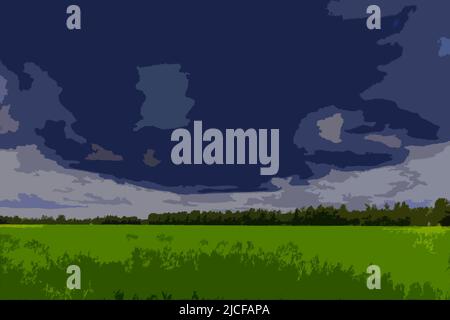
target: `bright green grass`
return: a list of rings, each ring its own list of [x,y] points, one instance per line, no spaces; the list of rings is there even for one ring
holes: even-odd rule
[[[415,282],[422,283],[429,282],[432,286],[450,294],[450,272],[449,267],[450,245],[450,228],[432,227],[335,227],[253,226],[129,226],[65,225],[63,226],[0,226],[0,235],[9,235],[23,243],[35,240],[49,247],[51,256],[56,258],[66,253],[70,255],[81,254],[97,257],[103,262],[122,261],[129,258],[133,248],[160,249],[168,247],[177,252],[184,252],[191,249],[209,252],[222,242],[227,248],[238,242],[246,243],[251,242],[255,248],[260,248],[266,252],[274,251],[277,247],[290,243],[296,244],[306,260],[316,256],[323,262],[340,263],[345,267],[353,266],[356,273],[365,273],[367,266],[371,264],[379,265],[383,273],[390,273],[394,284],[401,283],[407,286]],[[23,261],[26,266],[31,266],[31,262],[41,262],[42,256],[22,246],[4,255],[19,263]]]

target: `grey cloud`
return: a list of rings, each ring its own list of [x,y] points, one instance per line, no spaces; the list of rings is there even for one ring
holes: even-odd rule
[[[356,141],[362,140],[360,135],[354,135],[346,133],[345,131],[366,123],[364,119],[362,111],[352,111],[342,110],[334,106],[327,106],[309,114],[302,119],[294,136],[294,143],[300,148],[304,148],[309,154],[313,154],[316,150],[339,151],[344,151],[353,150],[357,145]],[[335,124],[336,120],[342,123],[339,134],[339,139],[340,143],[336,143],[327,138],[323,139],[323,133],[319,124],[325,119],[332,119],[325,122]],[[360,150],[365,151],[368,149],[366,148],[360,148]],[[335,136],[330,139],[335,141],[336,136]],[[333,133],[337,134],[335,129]],[[339,116],[334,116],[339,113]]]
[[[310,182],[312,192],[318,192],[317,185],[326,185],[332,188],[320,192],[322,200],[335,203],[346,202],[352,208],[359,208],[360,203],[358,199],[366,197],[366,202],[370,204],[382,205],[387,202],[398,202],[405,201],[411,203],[431,203],[439,197],[450,197],[450,193],[445,186],[450,178],[450,174],[446,168],[450,157],[450,143],[436,145],[416,147],[408,147],[410,153],[405,162],[399,165],[373,169],[365,171],[351,172],[351,177],[343,182],[337,183],[332,182],[330,177],[334,175],[334,171],[324,178]]]
[[[112,152],[112,151],[106,149],[96,144],[92,144],[93,153],[89,154],[85,159],[87,160],[94,161],[123,161],[123,157],[121,155],[117,155]]]
[[[334,106],[327,106],[309,114],[302,119],[294,136],[294,144],[299,148],[306,150],[306,155],[313,155],[317,152],[323,151],[330,152],[350,152],[361,155],[365,154],[369,151],[376,154],[383,154],[390,155],[391,160],[382,165],[389,165],[401,162],[406,158],[408,151],[404,148],[393,148],[380,141],[375,141],[365,138],[366,134],[354,132],[352,130],[361,126],[373,126],[373,123],[366,121],[362,111],[348,110]],[[405,130],[386,128],[378,130],[376,134],[380,136],[395,136],[399,139],[407,139],[407,134]],[[332,165],[316,164],[309,163],[309,165],[315,176],[328,173]],[[387,138],[389,144],[391,142],[392,138]],[[326,126],[326,132],[322,131]]]
[[[27,145],[25,146],[20,146],[16,148],[16,155],[18,163],[18,166],[15,171],[23,173],[38,175],[44,172],[53,172],[63,174],[68,171],[62,166],[58,166],[54,160],[48,159],[44,156],[36,145]],[[82,185],[88,183],[89,179],[95,175],[93,174],[76,170],[71,171],[72,181],[73,183],[77,183]]]
[[[138,68],[140,79],[137,85],[137,89],[143,92],[145,96],[145,100],[141,108],[142,120],[137,123],[135,131],[147,126],[151,126],[162,129],[171,129],[185,126],[190,123],[186,116],[194,104],[194,100],[186,96],[188,85],[188,78],[186,73],[181,72],[181,65],[162,64],[158,65]]]
[[[0,103],[3,103],[3,101],[8,92],[6,87],[7,81],[4,77],[0,75]]]
[[[126,199],[127,198],[121,197],[116,197],[112,199],[106,199],[104,198],[91,193],[85,193],[84,196],[90,200],[85,200],[77,201],[75,202],[82,204],[92,204],[113,205],[118,205],[122,204],[131,205],[131,202]]]
[[[411,16],[401,33],[392,36],[379,42],[382,44],[398,43],[402,48],[402,56],[386,66],[382,66],[378,68],[386,74],[382,81],[369,88],[360,95],[365,99],[375,99],[380,98],[393,101],[401,108],[418,114],[423,118],[441,127],[438,134],[442,141],[450,140],[450,125],[447,120],[450,116],[450,109],[448,105],[450,98],[450,90],[447,89],[450,82],[450,59],[440,57],[447,42],[438,41],[450,36],[450,19],[447,18],[450,11],[450,1],[394,1],[404,5],[414,3],[418,8]],[[391,1],[384,1],[382,6],[390,6]]]
[[[378,197],[390,198],[394,198],[401,192],[408,190],[412,190],[418,186],[421,185],[427,186],[426,182],[420,180],[420,173],[410,169],[405,165],[401,165],[394,170],[400,171],[399,175],[407,179],[404,181],[393,182],[389,184],[392,188],[388,191],[384,193],[380,194],[374,195]]]
[[[7,208],[22,209],[26,208],[39,209],[53,209],[74,208],[79,208],[82,206],[75,206],[60,204],[56,202],[52,201],[45,200],[33,194],[30,195],[22,193],[18,193],[17,199],[9,200],[0,200],[0,208]]]
[[[389,191],[383,194],[379,194],[375,196],[388,198],[390,199],[396,196],[398,193],[411,188],[410,185],[410,183],[405,181],[401,181],[392,183],[388,184],[392,187]],[[366,202],[369,203],[370,203],[370,201]]]
[[[234,201],[233,197],[229,194],[225,193],[212,193],[207,196],[204,194],[192,194],[180,195],[178,200],[168,200],[165,202],[172,204],[180,205],[184,206],[197,207],[204,205],[205,203],[210,204],[214,204],[233,203]]]
[[[10,110],[10,106],[4,106],[0,108],[0,134],[14,133],[15,132],[19,129],[19,122],[13,119],[10,114],[9,112]]]
[[[418,146],[409,146],[408,149],[410,152],[410,157],[412,157],[416,160],[425,159],[431,158],[441,153],[447,148],[447,144],[443,143],[442,144],[438,144],[428,145],[426,148]]]
[[[69,187],[65,187],[67,188],[63,188],[61,189],[57,188],[52,191],[56,192],[65,193],[69,193],[73,191],[74,191],[74,189]]]
[[[450,39],[446,38],[447,37],[442,37],[439,41],[440,48],[438,53],[439,57],[445,57],[450,55]]]
[[[447,71],[450,67],[450,60],[447,56],[450,52],[450,21],[447,14],[450,10],[450,2],[442,1],[399,0],[395,1],[387,0],[342,0],[338,1],[331,1],[328,7],[330,14],[341,16],[346,19],[367,17],[365,10],[371,3],[381,6],[382,16],[397,14],[407,6],[415,6],[417,10],[409,15],[409,19],[401,32],[380,41],[380,45],[389,44],[399,44],[402,48],[402,53],[400,57],[387,65],[379,67],[379,70],[385,73],[384,79],[360,94],[365,99],[374,99],[378,98],[393,101],[402,109],[410,111],[435,124],[440,126],[439,137],[442,141],[448,141],[450,137],[450,126],[446,120],[450,116],[450,112],[447,104],[450,99],[450,92],[446,86],[450,81],[450,75]]]
[[[317,125],[320,131],[319,136],[326,140],[330,141],[337,144],[342,142],[341,137],[341,130],[344,123],[344,120],[339,112],[333,115],[333,116],[317,121]]]
[[[10,206],[1,208],[0,215],[23,215],[32,216],[64,214],[71,217],[90,217],[107,214],[147,216],[149,212],[170,212],[179,211],[183,206],[166,204],[165,200],[180,200],[179,196],[173,193],[142,188],[126,183],[119,183],[113,180],[106,179],[97,174],[62,167],[52,160],[46,159],[35,145],[31,145],[8,150],[0,150],[0,160],[2,164],[0,168],[0,175],[5,181],[9,181],[8,188],[0,188],[0,201],[13,201],[19,199],[20,194],[31,195],[58,205],[58,210],[52,210],[47,206],[48,211],[42,211],[44,205],[38,203],[34,208],[31,204],[19,209],[10,207],[15,203],[5,202]],[[29,163],[20,163],[26,159],[36,159],[34,166]],[[42,170],[38,169],[42,164]]]
[[[74,132],[71,127],[75,120],[73,116],[61,103],[59,99],[62,90],[58,85],[56,81],[49,77],[48,73],[43,70],[34,63],[26,63],[24,66],[24,72],[29,75],[32,80],[31,87],[27,90],[20,90],[18,77],[0,63],[0,75],[7,80],[6,84],[7,94],[4,98],[5,103],[11,106],[9,112],[12,118],[20,123],[21,128],[14,133],[8,140],[3,139],[3,141],[11,146],[30,144],[37,144],[43,148],[45,147],[41,137],[36,135],[35,130],[44,128],[47,121],[63,121],[66,123],[65,132],[68,138],[81,142],[86,140]]]
[[[151,149],[148,149],[144,155],[144,157],[143,162],[147,165],[151,167],[155,167],[159,165],[161,161],[155,157],[155,150]]]
[[[273,182],[282,188],[277,192],[242,195],[242,194],[232,196],[237,199],[245,196],[248,200],[247,205],[265,208],[283,208],[287,210],[297,207],[324,205],[331,205],[337,207],[345,203],[350,209],[364,209],[366,204],[371,205],[383,206],[384,204],[404,201],[413,206],[426,205],[431,205],[437,198],[442,197],[450,198],[450,192],[447,187],[450,177],[450,173],[447,169],[450,158],[450,142],[441,144],[426,146],[408,147],[410,153],[405,162],[401,164],[361,171],[346,172],[334,170],[322,178],[309,180],[307,185],[291,185],[292,179],[274,179]]]
[[[350,194],[345,194],[347,195],[343,195],[342,200],[343,198],[343,204],[346,204],[347,208],[351,210],[360,210],[364,209],[366,205],[368,205],[372,203],[371,198],[370,196],[354,196]],[[336,208],[339,204],[335,204]]]
[[[175,205],[180,205],[186,207],[197,207],[200,205],[196,204],[193,204],[188,201],[183,199],[176,200],[168,199],[170,200],[165,200],[165,203]],[[185,210],[179,210],[182,211],[187,211]]]
[[[410,154],[403,164],[365,170],[348,172],[333,170],[322,178],[312,179],[303,185],[292,185],[293,178],[274,178],[271,182],[275,191],[233,193],[221,192],[209,194],[179,194],[134,186],[125,182],[121,184],[94,174],[72,169],[65,169],[52,160],[46,162],[42,159],[36,162],[31,175],[18,169],[29,166],[19,163],[25,159],[23,152],[32,159],[39,159],[42,155],[36,146],[29,146],[8,150],[0,150],[0,176],[9,182],[8,187],[0,189],[0,201],[6,201],[0,209],[0,214],[16,214],[32,216],[65,214],[70,217],[89,217],[108,214],[146,216],[151,212],[176,212],[194,208],[200,210],[242,210],[250,208],[259,208],[286,211],[299,207],[326,205],[338,206],[345,204],[351,209],[362,209],[367,204],[375,204],[379,206],[396,201],[406,201],[412,205],[431,204],[439,197],[450,197],[450,192],[447,187],[450,180],[450,173],[447,169],[450,158],[450,143],[427,146],[408,147]],[[43,165],[43,170],[38,169],[39,165]],[[49,210],[43,212],[44,207]],[[78,182],[83,179],[83,184]]]
[[[17,147],[17,159],[19,163],[19,167],[16,169],[18,172],[29,173],[34,173],[38,171],[50,171],[54,170],[58,168],[52,160],[47,159],[41,154],[36,145],[25,146]]]
[[[320,195],[310,192],[308,192],[309,186],[294,186],[290,184],[291,178],[283,179],[276,178],[272,180],[273,184],[280,188],[278,191],[267,193],[239,194],[233,195],[237,199],[246,199],[245,204],[246,208],[252,207],[270,209],[286,211],[307,206],[317,206],[321,204],[326,204],[320,201]]]
[[[365,139],[368,140],[382,143],[391,148],[400,148],[402,145],[402,141],[394,135],[386,135],[388,136],[372,134],[366,136]]]

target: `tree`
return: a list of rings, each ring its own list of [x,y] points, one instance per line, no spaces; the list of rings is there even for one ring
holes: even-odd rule
[[[435,203],[434,207],[431,213],[431,220],[433,220],[433,223],[438,222],[442,224],[440,225],[449,225],[450,221],[449,210],[450,212],[450,206],[448,200],[444,198],[440,198],[435,201]],[[448,224],[443,224],[446,223]]]

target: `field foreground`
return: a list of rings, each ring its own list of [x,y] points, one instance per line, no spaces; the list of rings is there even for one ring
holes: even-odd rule
[[[447,299],[450,295],[450,228],[436,227],[353,227],[253,226],[169,226],[45,225],[0,225],[0,299],[377,299]],[[365,271],[369,265],[379,265],[382,273],[381,290],[368,290],[366,284],[368,275]],[[81,268],[81,290],[69,290],[66,286],[68,275],[66,270],[72,264]]]

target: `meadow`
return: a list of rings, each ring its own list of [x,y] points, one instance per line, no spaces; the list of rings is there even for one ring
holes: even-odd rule
[[[450,295],[450,227],[374,227],[352,226],[323,227],[315,226],[244,226],[86,225],[0,225],[0,299],[447,299]],[[368,290],[366,269],[371,264],[379,265],[383,274],[381,290]],[[74,264],[81,268],[81,290],[67,290],[66,285],[66,267]]]

